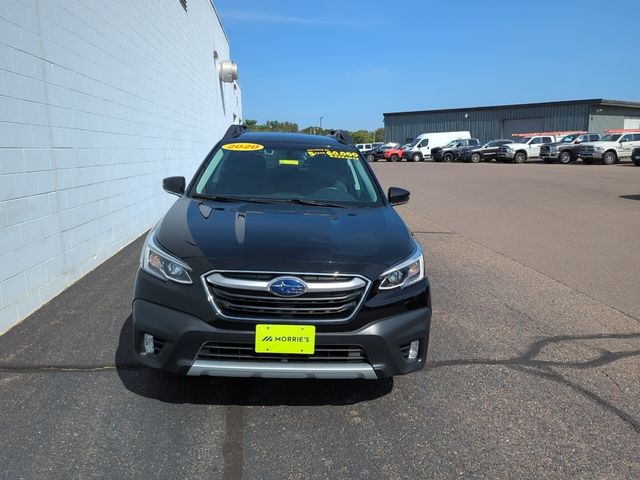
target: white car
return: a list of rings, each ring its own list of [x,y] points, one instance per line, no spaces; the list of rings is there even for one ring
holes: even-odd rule
[[[604,164],[609,165],[616,163],[622,158],[631,158],[632,151],[636,148],[640,146],[640,131],[633,133],[613,133],[603,136],[600,141],[584,143],[581,146],[579,155],[584,163],[590,164],[597,160],[601,160]]]
[[[499,148],[497,156],[499,160],[508,161],[512,161],[516,163],[523,163],[532,158],[536,158],[540,156],[540,147],[545,144],[550,144],[556,141],[555,135],[534,135],[532,136],[523,136],[516,139],[513,143],[504,145]]]

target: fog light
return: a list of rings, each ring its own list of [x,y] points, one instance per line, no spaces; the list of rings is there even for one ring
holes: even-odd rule
[[[419,348],[420,342],[419,340],[415,340],[410,343],[410,347],[408,357],[408,359],[416,359],[418,355]]]
[[[154,339],[153,335],[152,335],[145,333],[143,337],[143,353],[148,354],[153,354],[155,350],[154,347]]]

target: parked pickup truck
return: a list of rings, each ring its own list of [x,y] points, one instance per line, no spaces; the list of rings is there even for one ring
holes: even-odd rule
[[[468,149],[461,153],[461,157],[464,162],[478,163],[482,160],[489,161],[496,159],[498,151],[500,146],[513,143],[513,140],[501,139],[497,139],[486,143],[486,144]]]
[[[461,157],[461,153],[468,149],[478,147],[480,144],[480,140],[473,138],[467,139],[456,139],[441,147],[432,148],[431,153],[432,159],[437,162],[441,162],[443,161],[448,163],[456,160]]]
[[[509,162],[522,163],[526,162],[529,159],[539,157],[541,145],[550,144],[556,141],[555,137],[551,135],[535,135],[533,136],[527,136],[519,137],[512,143],[501,146],[498,151],[498,159]]]
[[[545,163],[553,163],[558,160],[563,164],[567,164],[574,161],[578,158],[581,144],[587,142],[594,142],[599,140],[602,135],[591,133],[574,133],[565,136],[559,141],[546,145],[542,145],[540,149],[540,156]]]
[[[605,135],[597,142],[582,143],[579,155],[583,162],[587,164],[591,164],[597,160],[601,160],[604,164],[609,165],[616,163],[623,158],[631,158],[632,152],[635,148],[640,147],[640,130],[636,133],[614,133]]]

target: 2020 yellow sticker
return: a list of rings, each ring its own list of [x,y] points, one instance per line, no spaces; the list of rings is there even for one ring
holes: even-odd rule
[[[279,161],[279,165],[292,165],[296,166],[299,165],[299,160],[293,159],[280,159]]]
[[[251,143],[232,143],[221,146],[223,149],[233,151],[256,151],[263,150],[264,146],[259,144]]]

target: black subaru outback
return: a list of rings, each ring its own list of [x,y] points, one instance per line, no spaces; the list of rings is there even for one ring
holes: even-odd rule
[[[368,164],[342,131],[329,136],[271,133],[252,133],[233,125],[204,161],[187,187],[183,177],[169,177],[162,182],[165,190],[180,197],[145,239],[135,286],[133,306],[134,349],[140,361],[149,366],[187,375],[298,378],[355,378],[374,379],[413,372],[425,366],[431,319],[430,289],[421,248],[392,206],[409,201],[409,191],[391,187],[386,197]]]

